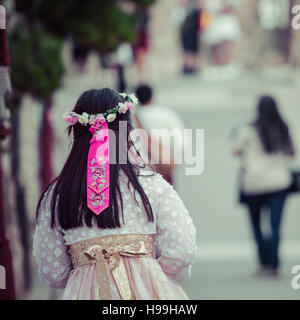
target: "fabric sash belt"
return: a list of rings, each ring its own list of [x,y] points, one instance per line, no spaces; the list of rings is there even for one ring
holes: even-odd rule
[[[134,300],[135,298],[134,294],[131,289],[129,281],[123,260],[123,257],[141,258],[142,257],[151,257],[155,258],[155,249],[154,247],[155,235],[147,234],[126,234],[122,235],[116,235],[100,237],[90,239],[70,245],[70,250],[73,266],[75,268],[89,264],[96,264],[96,277],[100,300],[114,300],[110,285],[109,269],[110,270],[115,281],[118,289],[123,300]]]

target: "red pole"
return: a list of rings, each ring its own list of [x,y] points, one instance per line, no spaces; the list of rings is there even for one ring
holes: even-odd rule
[[[4,267],[5,271],[5,289],[0,288],[0,300],[15,300],[15,290],[13,270],[11,250],[10,249],[9,241],[6,236],[5,211],[3,192],[3,183],[2,164],[1,159],[2,161],[1,147],[0,150],[0,265]],[[0,130],[0,140],[4,139],[8,134],[8,130],[2,124]]]
[[[6,236],[5,209],[4,201],[3,184],[2,157],[1,149],[0,147],[0,264],[5,269],[1,268],[1,272],[5,271],[4,286],[0,288],[0,300],[15,300],[15,290],[13,270],[12,260],[12,256],[10,248],[9,241]],[[10,87],[8,69],[10,59],[9,58],[8,42],[6,32],[6,15],[4,6],[0,6],[0,74],[2,86],[0,89],[0,95],[2,95],[0,103],[1,112],[0,113],[0,140],[2,140],[9,134],[9,130],[4,125],[5,116],[4,103],[4,96],[6,92]]]
[[[40,184],[41,192],[45,191],[46,187],[48,186],[52,179],[54,174],[52,159],[53,149],[53,130],[50,115],[51,115],[52,99],[51,97],[44,102],[41,123],[39,139],[40,164],[39,172],[40,180]]]

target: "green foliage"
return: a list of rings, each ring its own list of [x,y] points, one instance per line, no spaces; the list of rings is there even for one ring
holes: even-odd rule
[[[42,23],[46,31],[63,38],[69,36],[77,42],[88,45],[88,47],[97,49],[100,54],[109,52],[115,50],[120,43],[125,42],[133,42],[135,39],[135,29],[137,22],[137,18],[134,13],[136,7],[146,7],[154,3],[156,0],[132,0],[128,1],[112,0],[84,0],[45,0],[41,1],[33,0],[16,0],[17,5],[16,7],[19,12],[25,13],[28,20],[35,23]],[[131,6],[131,10],[123,9]]]
[[[84,0],[14,0],[15,8],[18,14],[14,30],[10,30],[9,43],[11,54],[12,84],[14,88],[19,95],[28,93],[42,100],[47,99],[58,88],[64,72],[61,56],[63,42],[66,37],[70,37],[76,42],[97,50],[100,54],[110,52],[116,49],[121,42],[131,42],[135,40],[136,28],[138,20],[134,10],[138,7],[146,7],[153,4],[156,0]]]
[[[14,89],[18,94],[24,94],[29,93],[39,99],[48,99],[56,89],[59,88],[61,78],[64,73],[64,69],[61,57],[62,45],[62,41],[41,31],[34,31],[30,33],[24,28],[22,26],[18,26],[9,36],[9,40],[11,55],[11,69],[12,81]]]

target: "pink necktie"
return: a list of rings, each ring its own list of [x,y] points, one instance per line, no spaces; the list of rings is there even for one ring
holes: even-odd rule
[[[93,135],[92,139],[90,141],[90,147],[88,156],[87,171],[87,204],[88,208],[98,215],[109,206],[109,184],[110,180],[109,163],[109,142],[108,123],[104,122],[99,129],[95,129],[91,127],[89,130]]]

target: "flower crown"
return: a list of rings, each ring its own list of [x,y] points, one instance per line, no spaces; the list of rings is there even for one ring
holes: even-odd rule
[[[134,94],[127,95],[126,93],[120,93],[119,95],[125,99],[124,103],[119,102],[114,108],[109,109],[103,113],[93,114],[89,114],[85,112],[81,114],[77,114],[76,112],[72,111],[66,112],[63,116],[64,121],[70,124],[70,125],[74,125],[78,122],[85,126],[89,125],[94,128],[98,128],[102,124],[105,122],[111,122],[116,119],[117,113],[121,113],[125,114],[127,111],[132,109],[134,105],[138,103],[138,100]]]

